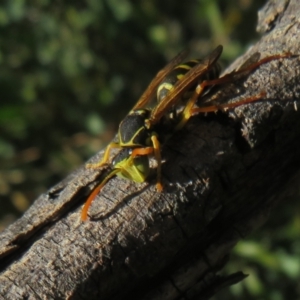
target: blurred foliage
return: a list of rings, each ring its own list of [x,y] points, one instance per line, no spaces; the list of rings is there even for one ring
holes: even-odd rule
[[[249,275],[244,281],[231,287],[213,298],[214,300],[229,299],[252,299],[261,300],[270,299],[275,300],[300,299],[300,288],[299,284],[300,274],[300,208],[299,197],[287,198],[285,203],[281,202],[273,212],[272,216],[266,224],[257,232],[251,237],[244,241],[240,241],[234,249],[229,263],[224,274],[233,273],[240,270]]]
[[[201,58],[215,46],[221,44],[225,47],[222,58],[227,63],[235,58],[256,38],[255,31],[257,11],[264,4],[264,0],[194,0],[185,2],[150,0],[133,1],[123,0],[52,1],[48,0],[3,0],[0,6],[0,154],[0,206],[1,230],[23,213],[37,196],[59,181],[107,144],[116,131],[118,123],[134,103],[158,70],[179,51],[188,46],[192,49],[192,55]],[[295,242],[300,236],[300,219],[291,208],[285,210],[286,220],[280,219],[276,226],[266,226],[260,235],[239,244],[235,250],[235,256],[227,270],[234,271],[241,269],[252,275],[243,282],[218,295],[217,299],[295,299],[300,297],[299,287],[291,285],[299,279],[300,242]]]

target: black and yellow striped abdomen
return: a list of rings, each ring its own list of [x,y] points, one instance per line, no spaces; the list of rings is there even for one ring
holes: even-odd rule
[[[172,89],[177,81],[181,79],[193,68],[197,65],[203,63],[203,60],[198,59],[195,59],[188,61],[177,66],[167,75],[157,89],[157,102],[161,102],[163,99]],[[205,80],[210,80],[218,78],[220,74],[221,68],[219,64],[215,63],[214,65],[210,66],[210,69],[201,76],[200,76],[195,84],[195,85],[200,83],[204,81]]]

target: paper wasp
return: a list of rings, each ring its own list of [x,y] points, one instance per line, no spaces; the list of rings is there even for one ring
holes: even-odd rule
[[[237,75],[250,72],[262,64],[272,60],[291,56],[291,54],[282,54],[269,56],[260,60],[252,58],[253,62],[250,60],[239,69],[219,78],[220,67],[217,62],[224,48],[220,45],[211,52],[208,56],[201,60],[194,60],[181,64],[187,54],[186,50],[180,53],[174,58],[157,74],[131,111],[119,125],[117,140],[110,143],[104,152],[103,159],[95,164],[88,164],[87,168],[100,168],[109,161],[109,155],[112,148],[120,148],[122,149],[111,162],[111,170],[101,183],[95,187],[85,203],[81,216],[82,221],[86,220],[89,207],[106,182],[116,175],[139,183],[148,179],[150,169],[149,164],[149,156],[154,154],[157,164],[157,180],[156,187],[158,191],[162,191],[161,174],[161,142],[168,131],[172,133],[182,128],[193,114],[213,112],[223,109],[234,107],[261,99],[266,94],[263,92],[254,96],[237,102],[218,105],[208,105],[196,106],[197,100],[204,94],[208,87],[234,81]],[[187,92],[191,92],[191,96],[189,96],[178,113],[177,108]],[[145,108],[154,97],[158,100],[153,109]],[[164,128],[166,123],[168,128]]]

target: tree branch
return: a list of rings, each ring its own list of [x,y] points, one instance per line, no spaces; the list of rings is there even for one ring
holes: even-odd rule
[[[299,56],[272,61],[262,66],[248,76],[217,91],[224,101],[233,101],[265,91],[267,95],[263,101],[242,106],[217,115],[205,117],[201,115],[193,117],[184,129],[176,133],[163,148],[162,155],[165,160],[163,167],[164,192],[157,194],[152,177],[149,183],[139,184],[117,178],[112,179],[93,203],[89,212],[93,219],[84,223],[79,220],[83,203],[103,172],[87,169],[83,166],[60,183],[38,198],[30,209],[17,221],[1,234],[0,265],[0,296],[5,299],[164,299],[207,299],[223,287],[242,280],[245,276],[238,272],[227,277],[222,277],[216,274],[227,262],[231,249],[242,238],[260,226],[266,220],[275,204],[291,192],[295,178],[299,178],[300,124],[299,112],[295,108],[299,100],[300,90],[300,71]],[[259,29],[265,32],[261,40],[229,68],[234,69],[255,52],[261,53],[261,57],[287,52],[299,54],[299,26],[300,3],[296,0],[290,0],[280,4],[270,1],[260,13]],[[98,161],[103,152],[92,159]]]

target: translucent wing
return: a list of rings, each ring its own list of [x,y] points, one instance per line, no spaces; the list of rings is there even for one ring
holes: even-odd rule
[[[205,58],[199,62],[196,66],[186,73],[186,75],[182,79],[177,81],[173,88],[157,106],[151,111],[151,115],[149,119],[149,124],[152,125],[156,124],[171,107],[179,101],[181,96],[196,82],[199,77],[209,70],[212,65],[214,65],[222,53],[223,47],[220,45],[215,49]]]
[[[156,94],[158,85],[159,85],[164,77],[174,69],[174,67],[181,63],[185,58],[188,54],[188,50],[183,50],[170,61],[163,69],[159,71],[155,77],[151,82],[138,101],[133,108],[133,110],[139,109],[145,107],[145,106],[152,98],[155,94]]]
[[[236,71],[238,71],[246,69],[250,66],[258,62],[260,58],[260,53],[258,52],[253,53]]]

